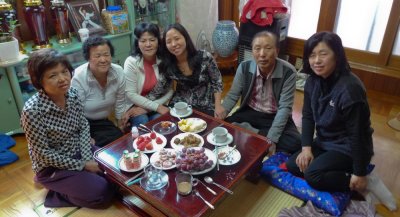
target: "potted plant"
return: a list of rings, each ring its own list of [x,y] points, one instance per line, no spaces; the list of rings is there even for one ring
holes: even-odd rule
[[[0,62],[2,62],[16,60],[19,58],[19,47],[18,40],[14,37],[13,37],[15,29],[19,26],[18,21],[13,18],[7,21],[0,18],[0,50],[4,51],[8,51],[6,52],[0,52]]]

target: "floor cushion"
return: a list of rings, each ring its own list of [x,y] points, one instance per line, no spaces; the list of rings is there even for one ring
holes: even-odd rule
[[[328,192],[320,191],[316,190],[309,186],[305,180],[301,178],[297,177],[293,175],[287,171],[285,163],[290,155],[285,153],[277,152],[277,153],[268,158],[263,164],[262,170],[260,172],[261,176],[262,176],[272,184],[278,188],[288,193],[305,201],[310,201],[317,207],[324,210],[330,214],[336,216],[340,216],[350,201],[350,192]],[[373,167],[374,166],[370,166],[369,171],[372,171]]]

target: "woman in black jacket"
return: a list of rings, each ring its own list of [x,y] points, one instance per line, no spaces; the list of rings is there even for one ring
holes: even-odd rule
[[[327,191],[343,191],[356,190],[365,194],[365,190],[369,190],[383,202],[393,200],[385,205],[394,210],[396,206],[394,199],[378,177],[369,175],[367,169],[373,155],[373,144],[372,135],[373,131],[370,120],[370,112],[364,85],[351,71],[340,37],[334,33],[328,32],[321,32],[313,35],[305,43],[303,59],[304,71],[310,75],[305,84],[302,126],[302,150],[292,156],[287,162],[287,168],[293,174],[304,178],[310,186],[318,190]],[[386,189],[386,195],[382,193],[382,189]],[[314,130],[317,134],[314,140]]]

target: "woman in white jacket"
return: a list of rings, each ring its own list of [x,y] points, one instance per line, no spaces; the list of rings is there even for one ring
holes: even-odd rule
[[[123,118],[126,124],[129,120],[131,126],[137,126],[154,119],[162,114],[169,112],[169,108],[163,104],[168,102],[173,93],[172,88],[172,81],[168,79],[161,73],[159,71],[158,65],[160,61],[159,58],[161,52],[159,44],[161,42],[159,29],[156,24],[143,22],[137,25],[134,31],[135,38],[134,47],[132,55],[127,58],[124,65],[124,69],[126,80],[126,86],[127,106],[131,108],[126,113]]]

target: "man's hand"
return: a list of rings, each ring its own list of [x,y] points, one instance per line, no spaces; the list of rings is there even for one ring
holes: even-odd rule
[[[223,119],[227,116],[227,112],[223,106],[221,105],[216,105],[215,107],[215,111],[214,116],[219,119]]]
[[[306,170],[310,163],[313,159],[314,158],[311,149],[311,147],[303,147],[301,152],[296,159],[296,163],[300,170],[300,171],[304,173],[305,169]]]
[[[271,156],[275,154],[276,152],[276,144],[270,140],[268,138],[268,143],[271,144],[270,148],[268,150],[268,156]]]
[[[351,190],[355,190],[361,192],[365,190],[367,186],[368,182],[367,177],[365,176],[357,176],[353,174],[351,177],[349,187]]]
[[[102,172],[99,167],[97,162],[93,161],[95,160],[89,160],[91,161],[87,161],[85,164],[85,165],[84,169],[90,172],[96,173],[100,173]]]

